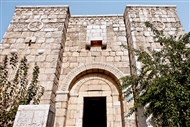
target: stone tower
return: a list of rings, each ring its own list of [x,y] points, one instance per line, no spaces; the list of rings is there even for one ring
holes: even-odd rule
[[[141,48],[152,47],[155,49],[160,49],[160,44],[154,41],[152,33],[150,29],[146,28],[144,22],[149,21],[160,30],[163,30],[166,35],[171,35],[175,34],[176,30],[184,32],[176,11],[176,6],[159,6],[137,5],[127,5],[123,15],[70,15],[69,6],[17,6],[11,22],[3,38],[1,45],[0,61],[6,55],[16,51],[21,56],[26,56],[32,68],[36,61],[40,68],[39,80],[39,84],[45,87],[45,92],[42,98],[39,106],[34,106],[30,105],[25,107],[20,106],[15,120],[14,127],[27,126],[69,127],[95,127],[99,126],[106,127],[137,127],[135,126],[143,127],[150,126],[148,120],[142,117],[140,109],[135,120],[135,114],[129,117],[125,117],[134,101],[127,102],[129,98],[124,96],[120,89],[121,84],[117,80],[124,76],[139,73],[130,67],[134,64],[138,69],[142,65],[136,61],[136,57],[133,52],[127,52],[129,51],[121,46],[125,45],[131,48]]]

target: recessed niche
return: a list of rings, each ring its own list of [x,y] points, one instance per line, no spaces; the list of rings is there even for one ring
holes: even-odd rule
[[[91,47],[102,47],[102,40],[92,40],[91,43]]]

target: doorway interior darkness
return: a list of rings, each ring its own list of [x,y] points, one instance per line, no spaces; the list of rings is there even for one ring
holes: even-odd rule
[[[84,102],[83,119],[83,127],[107,127],[106,112],[106,97],[84,97]]]

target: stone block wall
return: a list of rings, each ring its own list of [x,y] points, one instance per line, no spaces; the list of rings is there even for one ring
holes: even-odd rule
[[[39,80],[39,84],[45,87],[45,93],[41,99],[41,103],[48,104],[53,104],[54,106],[55,100],[55,93],[57,89],[60,72],[61,64],[63,57],[64,44],[66,39],[66,33],[68,26],[68,22],[70,17],[69,6],[17,6],[15,10],[14,15],[10,24],[3,38],[2,44],[0,44],[1,56],[2,61],[3,56],[14,52],[18,53],[20,58],[24,56],[28,59],[29,64],[30,68],[29,72],[31,72],[35,62],[39,65],[40,69]]]
[[[177,14],[176,7],[177,6],[161,5],[127,5],[124,13],[125,25],[127,30],[127,34],[128,42],[129,47],[137,49],[142,49],[147,50],[147,47],[151,47],[153,49],[160,49],[162,46],[153,39],[153,33],[150,28],[145,27],[145,22],[148,21],[154,25],[158,30],[163,30],[163,31],[166,36],[175,35],[175,34],[179,35],[184,33],[184,31],[179,18]],[[130,57],[131,65],[136,65],[138,69],[139,68],[141,67],[140,63],[136,62],[136,58],[133,53],[134,52],[130,52],[129,59]],[[133,68],[131,72],[134,74],[137,73]]]
[[[168,6],[162,5],[164,6],[152,5],[128,5],[125,10],[124,15],[125,23],[127,34],[128,44],[131,49],[133,48],[138,49],[142,49],[147,51],[147,47],[150,47],[155,50],[158,50],[162,48],[162,44],[158,43],[153,37],[153,33],[150,28],[145,27],[145,22],[148,21],[153,24],[153,26],[157,28],[159,30],[163,30],[164,35],[167,36],[184,34],[184,31],[179,18],[177,14],[176,7],[176,6]],[[141,62],[137,62],[137,56],[134,55],[134,52],[129,51],[129,55],[131,71],[131,74],[136,74],[140,73],[134,68],[131,67],[134,66],[139,70],[142,66]],[[137,112],[138,118],[137,117],[138,125],[142,127],[147,127],[145,126],[150,125],[150,121],[145,118],[141,117],[143,114],[143,110],[145,109],[139,109],[138,114]]]
[[[69,21],[69,23],[67,35],[67,39],[65,45],[65,49],[63,55],[63,60],[60,80],[59,84],[64,84],[64,79],[67,74],[72,70],[77,67],[84,64],[98,62],[102,63],[103,62],[111,64],[116,67],[120,69],[123,73],[128,74],[130,73],[129,62],[128,54],[128,50],[123,48],[122,45],[127,45],[126,34],[125,24],[124,23],[123,16],[119,15],[114,15],[106,16],[108,15],[102,16],[72,16]],[[100,39],[102,38],[103,43],[107,43],[107,44],[106,48],[96,47],[92,47],[89,49],[85,48],[90,42],[90,40],[97,37]]]
[[[77,92],[71,95],[70,90],[76,85],[72,84],[67,84],[68,80],[74,81],[81,82],[80,77],[77,73],[82,72],[82,73],[87,72],[86,76],[91,73],[95,73],[95,69],[103,68],[96,73],[104,73],[106,77],[106,75],[111,77],[109,73],[104,70],[109,69],[110,73],[116,68],[119,69],[111,75],[117,75],[121,73],[125,75],[129,75],[130,73],[128,53],[128,50],[122,47],[122,45],[127,45],[126,35],[126,31],[123,16],[121,15],[98,15],[96,16],[71,16],[68,27],[67,34],[66,33],[67,38],[65,43],[65,47],[63,55],[63,60],[60,78],[59,83],[59,91],[57,92],[56,103],[56,110],[58,111],[62,111],[62,113],[56,112],[56,117],[55,126],[59,127],[60,126],[69,126],[72,124],[72,126],[78,125],[82,125],[81,122],[81,118],[79,123],[75,122],[69,123],[70,119],[71,105],[70,102],[74,96],[78,96]],[[103,46],[91,47],[91,40],[101,40]],[[93,95],[88,96],[101,96],[97,92],[93,92]],[[83,93],[79,99],[83,101],[83,97],[87,93]],[[80,106],[80,113],[84,109]],[[120,118],[120,126],[125,123],[122,123]],[[73,78],[72,74],[77,76]],[[87,70],[91,68],[92,70]],[[66,85],[70,85],[69,87]],[[119,100],[121,101],[121,97]]]
[[[137,62],[137,58],[132,51],[129,51],[122,46],[123,45],[130,48],[143,49],[150,47],[154,49],[160,49],[162,46],[153,39],[153,34],[150,29],[145,27],[145,22],[148,21],[160,30],[163,30],[166,36],[173,35],[179,30],[178,34],[182,34],[184,31],[177,15],[175,6],[152,6],[128,5],[125,10],[124,15],[88,15],[70,16],[69,6],[17,6],[12,20],[6,32],[0,45],[0,63],[3,59],[3,56],[8,55],[11,53],[18,53],[20,57],[26,56],[28,60],[30,68],[29,72],[32,73],[32,68],[36,62],[40,66],[39,84],[45,87],[45,92],[41,100],[41,104],[50,104],[56,107],[55,120],[55,126],[58,127],[68,126],[72,127],[82,125],[83,98],[92,96],[107,97],[107,110],[108,126],[116,126],[135,127],[136,123],[134,114],[130,117],[125,118],[124,116],[128,113],[130,107],[133,106],[133,101],[129,102],[122,98],[122,93],[119,92],[119,84],[116,80],[126,75],[135,74],[139,73],[131,66],[141,67],[141,63]],[[147,126],[144,119],[141,119],[142,114],[138,116],[138,124],[141,126]],[[104,84],[103,86],[99,80],[102,78],[108,81],[110,88]],[[101,45],[92,46],[91,41],[101,41]],[[79,115],[80,120],[75,116],[75,113]],[[117,89],[113,93],[113,86]],[[113,112],[116,112],[117,118],[115,117]],[[87,92],[90,88],[91,92]],[[87,84],[85,82],[89,80]]]

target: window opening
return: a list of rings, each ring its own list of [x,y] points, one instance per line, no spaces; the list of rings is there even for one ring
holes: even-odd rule
[[[91,43],[91,47],[102,47],[102,40],[92,40]]]

